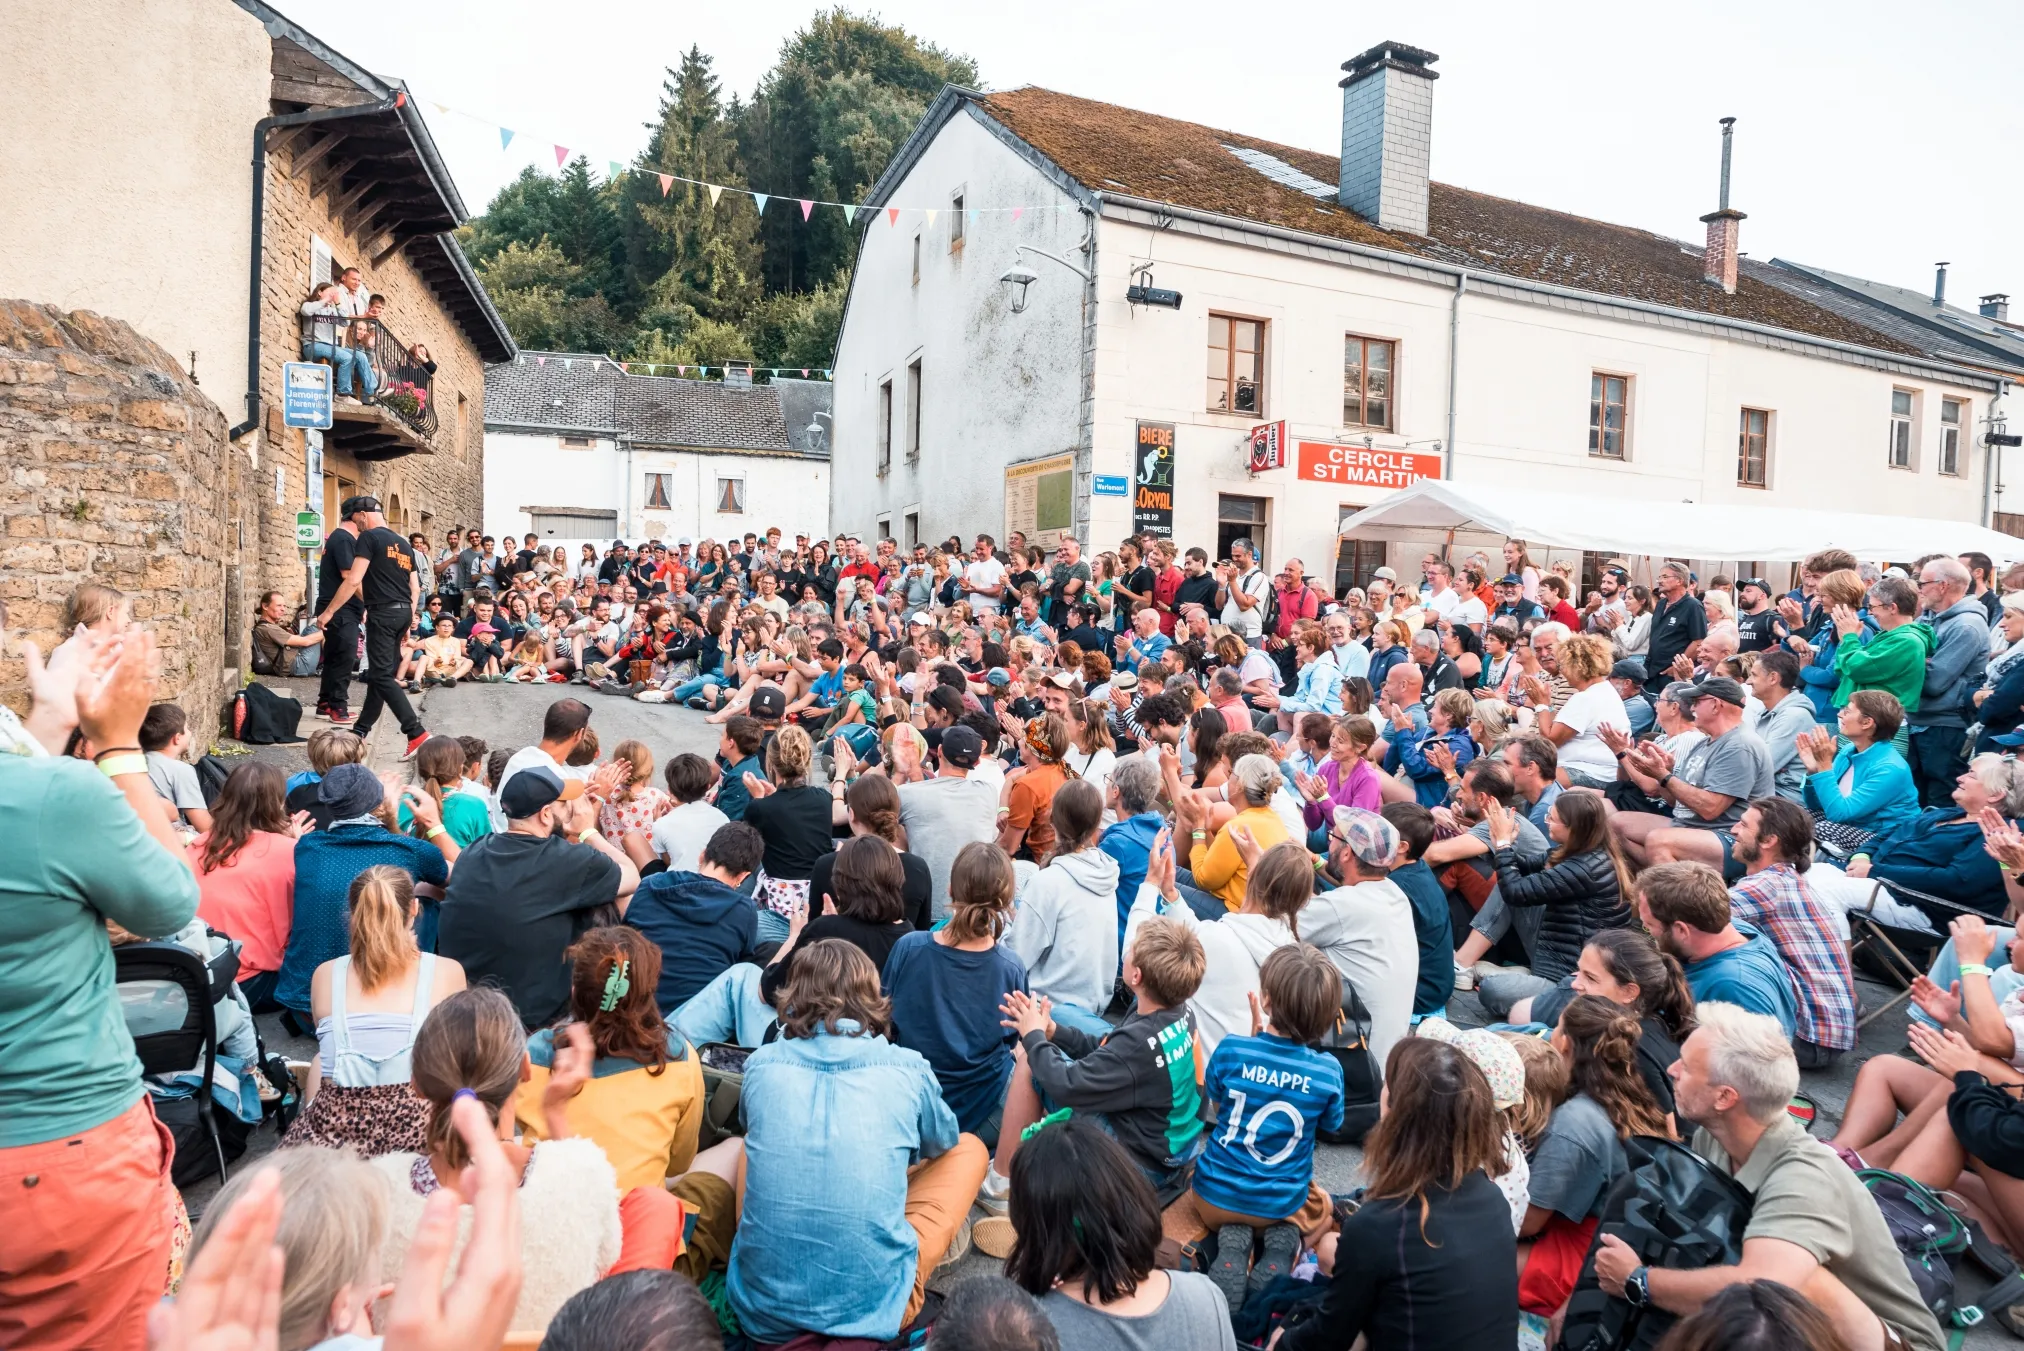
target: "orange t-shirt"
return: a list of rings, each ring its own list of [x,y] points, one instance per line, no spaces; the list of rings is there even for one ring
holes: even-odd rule
[[[1067,780],[1067,772],[1061,764],[1049,764],[1030,769],[1012,784],[1008,797],[1009,814],[1005,824],[1024,831],[1026,847],[1036,861],[1044,863],[1054,849],[1056,835],[1051,818],[1052,799]]]

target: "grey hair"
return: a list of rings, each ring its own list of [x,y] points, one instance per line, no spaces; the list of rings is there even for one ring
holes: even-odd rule
[[[1926,570],[1937,571],[1939,579],[1947,582],[1951,585],[1965,588],[1972,585],[1972,575],[1969,569],[1955,558],[1949,557],[1935,558],[1926,565]]]
[[[2005,817],[2014,819],[2024,814],[2024,775],[2020,775],[2017,768],[2019,762],[1993,752],[1986,752],[1972,758],[1968,768],[1988,790],[2000,797],[2000,809]]]
[[[1541,637],[1556,643],[1571,637],[1571,632],[1566,625],[1557,621],[1550,621],[1537,625],[1533,630],[1531,636],[1535,644]]]
[[[1720,1001],[1698,1003],[1694,1011],[1697,1029],[1693,1037],[1706,1039],[1709,1083],[1734,1089],[1746,1114],[1759,1123],[1769,1124],[1786,1110],[1799,1087],[1799,1071],[1789,1037],[1775,1018]]]
[[[1430,628],[1423,628],[1416,632],[1413,636],[1411,645],[1416,648],[1425,647],[1431,650],[1438,650],[1441,642],[1440,635],[1434,630]]]
[[[1217,670],[1211,680],[1217,692],[1225,695],[1234,696],[1241,694],[1243,687],[1241,677],[1237,669],[1226,665]]]
[[[1672,703],[1684,713],[1691,718],[1695,700],[1699,697],[1698,687],[1690,681],[1673,681],[1666,685],[1660,697],[1665,702]]]
[[[956,1285],[945,1300],[929,1337],[930,1351],[1060,1351],[1060,1339],[1042,1305],[1016,1283],[1000,1275],[977,1276]]]
[[[1247,804],[1254,807],[1263,806],[1270,802],[1283,778],[1280,765],[1268,755],[1252,754],[1240,757],[1233,768],[1232,779],[1241,792]]]
[[[1117,760],[1107,782],[1117,791],[1120,817],[1138,816],[1151,809],[1158,798],[1161,788],[1161,775],[1159,769],[1145,757],[1134,755]]]

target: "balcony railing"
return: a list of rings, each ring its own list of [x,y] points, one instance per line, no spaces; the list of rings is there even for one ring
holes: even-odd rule
[[[304,357],[333,367],[334,392],[385,408],[421,435],[432,438],[438,426],[427,350],[402,342],[378,318],[302,315],[301,334]]]

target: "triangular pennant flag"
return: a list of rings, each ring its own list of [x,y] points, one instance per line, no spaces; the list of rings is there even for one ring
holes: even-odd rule
[[[566,370],[573,368],[573,359],[564,358],[563,363]]]
[[[558,170],[564,165],[569,156],[569,152],[567,148],[558,144],[553,147],[556,159]]]
[[[445,105],[438,103],[432,101],[431,105],[439,114],[447,116],[451,112],[450,108]]]
[[[925,211],[926,223],[932,227],[938,213],[937,209],[928,209]]]
[[[814,203],[808,199],[798,199],[803,215],[804,221],[807,221],[810,217]]]
[[[707,186],[711,203],[713,208],[717,205],[723,189],[720,185],[710,184],[705,186]]]
[[[615,180],[620,176],[623,171],[620,163],[616,161],[609,161],[608,181]]]
[[[536,358],[538,366],[545,366],[547,358],[544,356]]]
[[[1011,215],[1014,222],[1018,221],[1024,209],[1023,207],[1013,207]]]
[[[768,194],[751,193],[758,212],[763,215],[769,198]]]
[[[967,223],[971,226],[975,226],[978,222],[980,213],[978,209],[972,208],[967,210]]]
[[[500,127],[499,129],[502,151],[510,146],[511,141],[514,137],[516,133],[508,128]]]
[[[807,379],[810,373],[809,368],[801,368],[801,374],[802,378]]]
[[[890,226],[896,226],[899,213],[898,207],[887,207],[887,214]]]
[[[849,224],[853,222],[855,213],[857,207],[852,204],[840,204],[845,215],[846,223]]]
[[[662,173],[657,175],[662,193],[665,198],[671,190],[673,179],[671,175]]]

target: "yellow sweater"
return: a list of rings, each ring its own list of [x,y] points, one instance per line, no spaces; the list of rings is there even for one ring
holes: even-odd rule
[[[669,1031],[669,1052],[672,1059],[656,1073],[635,1062],[601,1057],[594,1064],[592,1076],[565,1108],[570,1131],[599,1145],[616,1171],[620,1193],[639,1186],[660,1186],[664,1178],[687,1172],[697,1150],[704,1100],[704,1086],[699,1057],[678,1032]],[[516,1111],[524,1143],[547,1138],[542,1106],[553,1054],[553,1031],[545,1030],[529,1039],[532,1078],[518,1094]]]
[[[1249,873],[1230,836],[1231,827],[1242,825],[1262,849],[1268,849],[1291,838],[1284,823],[1269,806],[1240,810],[1209,842],[1193,841],[1188,864],[1197,887],[1218,897],[1234,913],[1243,906]]]

